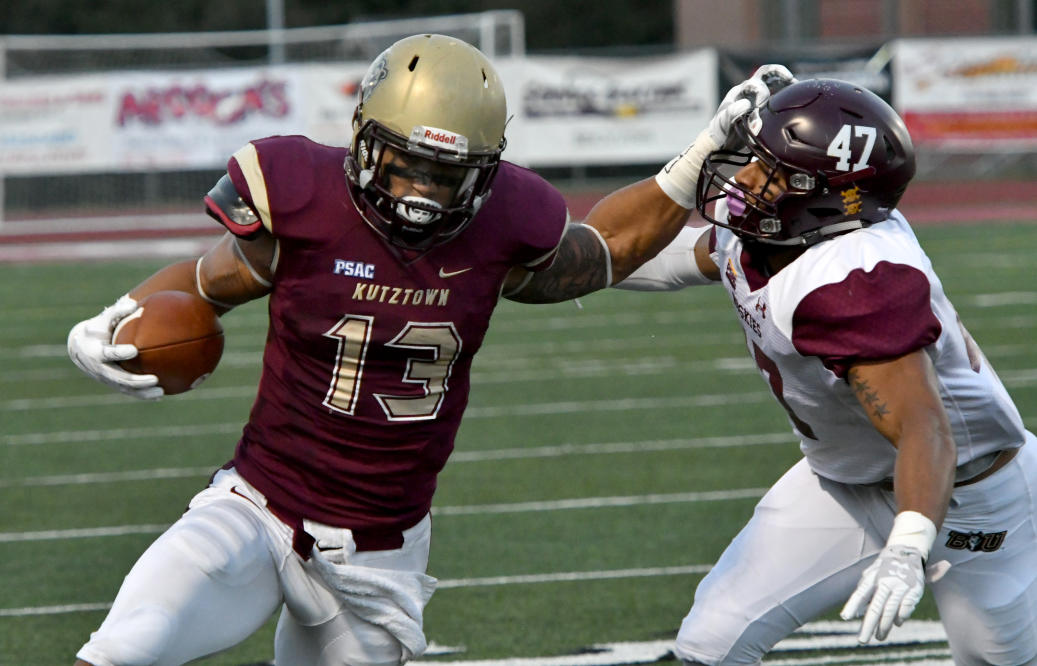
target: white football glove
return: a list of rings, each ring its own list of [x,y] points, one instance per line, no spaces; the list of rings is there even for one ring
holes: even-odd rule
[[[845,605],[840,614],[843,619],[847,620],[864,615],[858,638],[859,643],[867,643],[873,634],[877,640],[884,640],[894,624],[900,626],[912,613],[923,595],[925,582],[922,555],[918,549],[905,546],[886,546],[876,559],[863,573],[856,589]]]
[[[689,210],[696,207],[696,187],[701,167],[708,154],[721,148],[732,149],[736,140],[731,134],[731,129],[736,119],[765,104],[771,93],[795,82],[791,72],[784,66],[771,64],[762,66],[748,79],[731,88],[721,102],[715,114],[705,129],[688,148],[664,166],[656,176],[656,181],[660,187],[674,202]]]
[[[731,149],[736,141],[730,133],[734,120],[756,108],[762,107],[772,94],[797,81],[785,66],[776,64],[767,64],[758,68],[750,78],[730,89],[721,102],[716,113],[709,123],[708,128],[710,136],[719,148]]]
[[[858,638],[859,644],[867,643],[873,635],[877,640],[884,640],[894,624],[898,626],[908,619],[923,596],[925,584],[925,562],[937,532],[934,522],[922,514],[912,511],[905,511],[897,514],[886,545],[871,565],[864,570],[856,588],[840,612],[840,617],[846,621],[864,615]]]
[[[759,67],[751,77],[760,80],[768,87],[770,96],[784,88],[797,82],[797,80],[788,68],[782,65],[776,64],[767,64]]]
[[[68,336],[68,353],[75,365],[92,378],[133,397],[146,400],[155,400],[164,396],[164,391],[158,384],[158,378],[154,375],[141,375],[128,372],[119,366],[116,362],[134,358],[139,352],[132,344],[112,344],[112,335],[119,321],[138,309],[137,301],[125,295],[94,317],[80,322],[73,327]]]

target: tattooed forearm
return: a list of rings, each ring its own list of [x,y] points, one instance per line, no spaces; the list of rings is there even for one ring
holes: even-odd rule
[[[566,301],[608,287],[607,280],[608,264],[610,260],[604,247],[594,232],[582,225],[576,224],[569,226],[559,248],[557,257],[549,269],[535,274],[519,291],[506,295],[507,299],[527,303],[548,303]]]
[[[859,373],[855,370],[851,370],[848,374],[847,378],[850,386],[856,395],[861,404],[868,410],[875,419],[883,420],[884,416],[890,413],[886,402],[881,400],[877,395],[877,391],[872,388],[868,382],[860,377]]]

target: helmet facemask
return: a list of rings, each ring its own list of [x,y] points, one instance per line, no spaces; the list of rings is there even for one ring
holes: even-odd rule
[[[407,140],[373,120],[368,120],[356,134],[355,153],[350,154],[345,166],[352,187],[354,203],[373,229],[394,246],[421,253],[458,235],[470,222],[486,199],[499,162],[500,150],[470,154],[464,147],[465,138],[432,128],[416,127]],[[397,195],[391,189],[391,177],[419,183],[422,189],[451,190],[444,203],[422,195],[417,188],[407,187],[404,193]],[[421,141],[426,132],[452,138],[458,148],[450,151]]]

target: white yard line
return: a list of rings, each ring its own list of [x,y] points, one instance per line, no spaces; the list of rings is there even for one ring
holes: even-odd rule
[[[560,500],[443,507],[433,507],[432,516],[440,516],[482,515],[605,508],[677,503],[691,503],[745,499],[758,499],[766,492],[767,488],[747,488],[730,490],[604,497],[564,499]]]
[[[245,424],[240,422],[160,426],[148,426],[124,428],[58,431],[0,435],[0,446],[20,446],[71,443],[84,444],[88,442],[111,441],[126,439],[154,439],[176,437],[193,437],[220,434],[240,433]]]
[[[576,572],[561,572],[545,574],[536,574],[439,580],[436,589],[445,589],[530,584],[590,581],[632,578],[684,575],[701,575],[707,573],[713,567],[710,565],[689,565],[683,566]]]
[[[141,524],[91,528],[78,528],[59,530],[45,530],[22,532],[12,532],[0,533],[0,543],[11,543],[77,539],[135,535],[159,534],[169,527],[165,524]]]
[[[863,654],[858,648],[855,623],[821,621],[808,623],[791,636],[779,642],[763,662],[769,666],[818,666],[826,664],[854,663],[859,665],[908,666],[952,666],[945,633],[939,622],[930,620],[910,620],[894,630],[886,641]],[[417,661],[442,666],[619,666],[629,664],[656,663],[668,656],[672,648],[672,640],[604,643],[590,646],[583,653],[551,657],[515,657],[487,660]],[[465,651],[463,646],[447,647],[432,645],[428,656],[452,654]],[[807,657],[796,654],[813,650],[839,650],[823,656]]]
[[[638,506],[674,503],[691,503],[759,498],[765,493],[765,488],[745,488],[731,490],[660,494],[566,499],[547,501],[433,507],[432,516],[488,515],[514,513]],[[157,524],[143,524],[90,528],[77,528],[61,530],[46,530],[23,532],[0,532],[0,543],[29,542],[133,535],[156,534],[165,530],[169,525]]]
[[[769,393],[762,391],[740,393],[604,400],[572,401],[468,408],[465,413],[465,419],[534,414],[559,414],[619,410],[665,409],[679,407],[710,406],[715,405],[753,403],[771,398]],[[107,392],[97,394],[43,398],[28,398],[0,401],[0,412],[8,411],[15,412],[115,405],[136,404],[134,399],[120,394]],[[223,387],[187,392],[175,397],[177,401],[216,400],[251,397],[255,395],[256,387],[251,386]]]
[[[686,575],[699,575],[707,573],[712,565],[688,565],[681,566],[611,570],[570,572],[559,572],[544,574],[446,579],[438,581],[437,590],[449,589],[571,582]],[[0,617],[17,617],[106,610],[111,607],[111,603],[85,603],[45,606],[0,609]]]
[[[0,488],[76,485],[109,484],[121,482],[146,481],[199,477],[203,478],[210,475],[215,471],[215,467],[189,467],[187,468],[165,468],[112,472],[90,473],[38,476],[19,479],[0,479]]]
[[[481,451],[456,451],[450,458],[451,464],[506,460],[534,459],[572,456],[675,451],[692,449],[791,444],[795,441],[791,433],[778,432],[736,436],[578,444],[567,444],[532,447],[519,447]],[[29,487],[68,485],[83,485],[178,478],[203,477],[212,473],[212,467],[185,467],[52,475],[6,479],[0,479],[0,488]],[[181,432],[165,432],[166,429],[155,429],[142,433],[138,430],[119,429],[111,431],[84,431],[83,436],[73,431],[64,433],[43,433],[25,436],[8,444],[39,444],[72,441],[104,441],[127,437],[153,438],[157,437],[182,436]],[[47,438],[51,434],[58,437]]]

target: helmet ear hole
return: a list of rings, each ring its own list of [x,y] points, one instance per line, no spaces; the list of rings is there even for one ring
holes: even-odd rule
[[[888,136],[884,135],[882,137],[887,161],[895,160],[896,155],[896,151]]]
[[[827,207],[807,207],[807,212],[819,220],[823,220],[834,217],[840,216],[844,213],[839,209]]]

